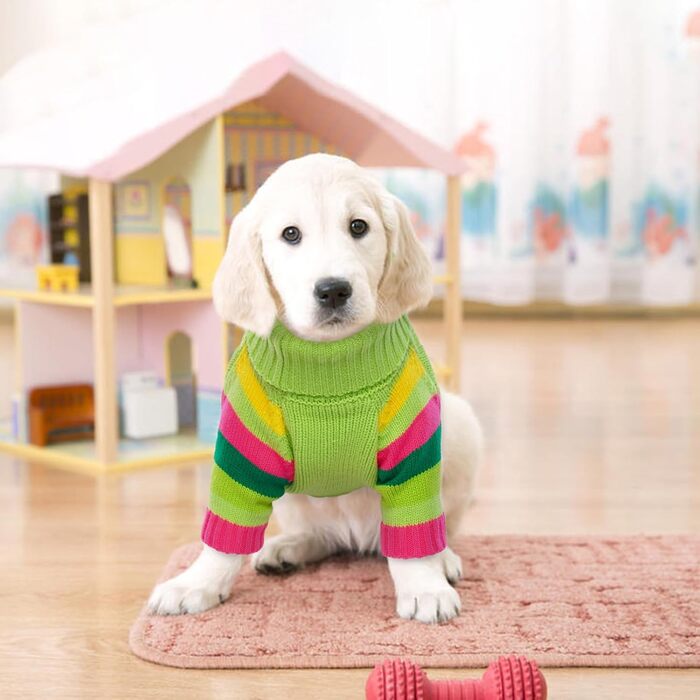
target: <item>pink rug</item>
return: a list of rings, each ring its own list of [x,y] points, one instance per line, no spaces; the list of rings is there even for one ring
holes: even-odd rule
[[[462,538],[454,549],[463,557],[465,577],[458,585],[462,600],[461,617],[436,627],[396,618],[392,588],[385,561],[339,557],[284,577],[261,576],[248,567],[236,582],[232,596],[225,605],[196,616],[157,617],[142,612],[131,630],[130,645],[135,654],[147,660],[172,666],[196,668],[320,668],[369,667],[386,657],[404,656],[431,667],[483,667],[498,655],[512,652],[529,656],[545,666],[700,667],[700,538],[685,536],[607,538],[498,536]],[[160,580],[171,577],[195,558],[200,546],[194,543],[175,550]]]

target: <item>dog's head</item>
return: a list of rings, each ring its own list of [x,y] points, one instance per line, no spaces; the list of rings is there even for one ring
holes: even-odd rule
[[[212,285],[215,308],[224,319],[263,336],[269,334],[277,317],[296,335],[313,340],[331,340],[349,336],[374,321],[389,323],[412,309],[427,304],[432,292],[431,265],[412,228],[407,208],[368,173],[348,159],[318,153],[287,162],[272,174],[232,222],[227,249]]]

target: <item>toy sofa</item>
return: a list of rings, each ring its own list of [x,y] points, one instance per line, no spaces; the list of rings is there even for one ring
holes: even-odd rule
[[[29,441],[33,444],[42,447],[52,443],[94,438],[94,412],[93,389],[88,383],[35,388],[30,391],[28,412],[29,424]]]

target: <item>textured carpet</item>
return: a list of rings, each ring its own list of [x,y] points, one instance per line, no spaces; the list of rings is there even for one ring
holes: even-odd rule
[[[392,586],[385,562],[379,559],[336,558],[284,577],[263,576],[246,567],[226,604],[196,616],[158,617],[142,612],[131,630],[130,645],[135,654],[149,661],[180,667],[217,668],[367,667],[386,657],[402,656],[432,667],[481,667],[502,653],[526,654],[546,666],[700,667],[700,538],[680,536],[610,538],[497,536],[461,538],[454,549],[463,557],[465,577],[457,586],[463,600],[461,617],[436,627],[396,618]],[[160,579],[170,578],[194,559],[201,545],[193,544],[175,550]]]

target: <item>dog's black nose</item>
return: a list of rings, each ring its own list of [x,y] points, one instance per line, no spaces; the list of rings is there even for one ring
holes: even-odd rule
[[[314,289],[314,295],[321,307],[334,309],[344,306],[352,294],[352,285],[346,280],[338,278],[324,278],[317,282]]]

